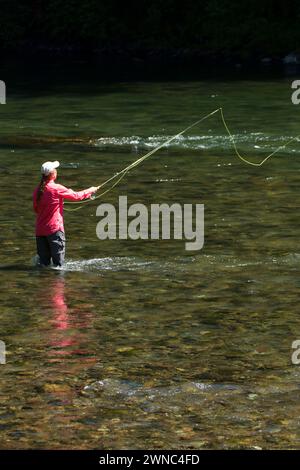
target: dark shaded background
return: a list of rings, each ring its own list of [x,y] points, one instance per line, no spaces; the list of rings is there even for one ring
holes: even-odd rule
[[[248,61],[269,58],[279,60],[290,52],[297,51],[300,41],[300,2],[296,0],[285,1],[279,0],[243,0],[238,2],[227,0],[150,0],[128,0],[121,2],[113,0],[0,0],[0,55],[17,61],[25,56],[64,57],[65,59],[83,57],[87,60],[105,56],[132,58],[136,60],[151,60],[161,57],[175,60],[199,57],[204,60],[223,61]]]

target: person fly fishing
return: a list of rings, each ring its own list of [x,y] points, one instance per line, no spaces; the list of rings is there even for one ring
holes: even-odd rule
[[[42,177],[40,183],[35,189],[33,193],[33,208],[36,214],[36,223],[35,228],[37,252],[40,266],[49,266],[52,260],[54,267],[60,267],[63,265],[65,256],[65,236],[63,214],[63,200],[66,199],[70,201],[80,201],[91,197],[99,188],[93,186],[85,190],[76,192],[60,184],[55,183],[57,176],[57,169],[60,164],[58,161],[51,162],[49,161],[42,164],[41,169]]]
[[[57,172],[56,168],[60,166],[58,161],[44,163],[41,168],[42,178],[40,183],[33,193],[33,206],[36,213],[36,235],[37,251],[39,258],[40,265],[48,266],[53,261],[54,266],[62,266],[64,261],[65,251],[65,237],[63,219],[63,200],[67,199],[71,201],[82,201],[89,198],[101,187],[103,187],[118,177],[117,181],[107,190],[97,196],[99,197],[113,189],[125,176],[132,169],[140,164],[159,150],[200,123],[216,113],[220,113],[223,124],[231,140],[236,156],[246,164],[259,167],[280,150],[286,147],[293,141],[299,138],[299,136],[291,138],[286,144],[282,145],[265,157],[259,162],[252,162],[242,156],[239,152],[233,136],[225,120],[222,108],[217,108],[181,131],[132,163],[105,181],[99,186],[95,187],[91,187],[85,190],[77,192],[55,183]]]

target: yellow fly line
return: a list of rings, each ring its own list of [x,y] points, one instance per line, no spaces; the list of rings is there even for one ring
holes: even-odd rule
[[[245,163],[249,165],[260,167],[270,158],[280,150],[288,146],[292,141],[296,140],[299,136],[294,137],[271,153],[258,163],[252,162],[241,155],[238,150],[234,137],[230,131],[225,119],[222,107],[220,107],[198,120],[180,132],[164,142],[120,171],[102,183],[98,188],[99,189],[116,180],[110,187],[92,199],[87,199],[83,201],[74,202],[70,202],[70,204],[80,204],[80,206],[72,209],[65,208],[66,211],[75,211],[81,209],[83,204],[102,197],[109,192],[116,186],[117,186],[129,171],[140,164],[159,150],[194,127],[218,112],[220,112],[221,118],[226,131],[228,134],[233,146],[236,156]]]

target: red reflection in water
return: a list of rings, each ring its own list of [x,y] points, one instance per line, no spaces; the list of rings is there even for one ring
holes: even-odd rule
[[[68,306],[65,293],[65,280],[62,276],[53,280],[49,286],[48,291],[52,316],[50,323],[53,328],[50,333],[49,344],[51,348],[51,356],[63,356],[80,355],[89,356],[91,353],[86,346],[89,342],[87,337],[87,333],[90,329],[93,316],[91,311],[84,311],[80,308],[72,307],[71,310]],[[85,361],[89,359],[86,356]]]
[[[68,309],[67,305],[65,301],[64,287],[64,280],[60,279],[55,284],[53,292],[52,302],[53,306],[54,318],[53,323],[55,323],[57,329],[64,330],[68,328]]]
[[[76,395],[77,391],[76,383],[73,383],[72,378],[78,377],[97,362],[98,358],[90,347],[91,341],[91,335],[94,317],[93,308],[93,304],[89,303],[83,304],[84,293],[80,291],[80,297],[78,294],[78,290],[73,288],[72,283],[68,284],[63,276],[59,272],[59,276],[47,280],[46,290],[44,284],[42,288],[41,305],[45,307],[45,312],[48,316],[48,325],[46,331],[47,336],[46,343],[46,353],[48,360],[52,365],[47,374],[47,378],[46,391],[62,403],[70,404]],[[72,299],[71,308],[68,304],[68,299]],[[77,304],[76,299],[81,301]]]

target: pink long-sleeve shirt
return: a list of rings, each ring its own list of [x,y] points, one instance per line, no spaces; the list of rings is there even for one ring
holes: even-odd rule
[[[38,203],[37,200],[37,194],[39,189],[39,185],[33,192],[33,207],[36,214],[36,236],[47,236],[59,231],[64,231],[63,210],[63,200],[66,199],[72,201],[79,201],[90,197],[94,192],[91,188],[82,191],[76,192],[61,185],[56,183],[52,180],[46,184],[43,193]]]

